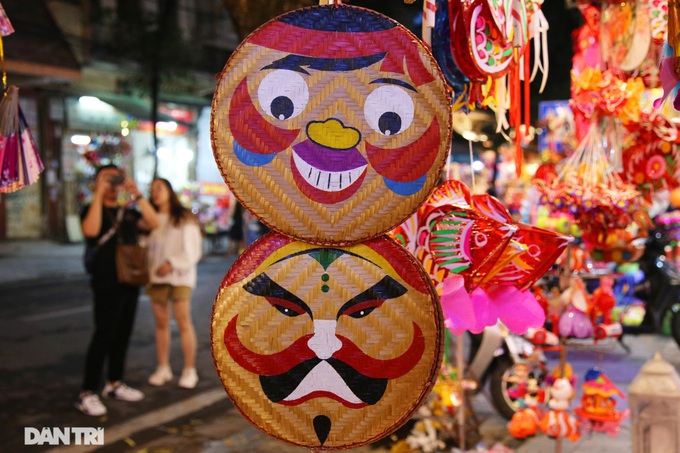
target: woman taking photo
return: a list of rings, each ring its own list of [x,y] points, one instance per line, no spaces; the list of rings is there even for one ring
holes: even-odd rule
[[[123,381],[127,352],[135,318],[140,287],[119,283],[116,265],[116,246],[118,242],[129,244],[136,243],[140,232],[155,229],[158,224],[156,211],[141,194],[134,181],[119,168],[113,164],[100,167],[97,171],[92,202],[81,212],[81,226],[89,249],[93,252],[88,267],[93,295],[94,329],[86,355],[84,380],[76,407],[86,415],[101,416],[108,412],[96,393],[100,387],[105,365],[107,365],[107,380],[102,395],[125,401],[138,401],[144,398],[143,392],[126,385]],[[130,196],[128,204],[120,205],[119,200],[122,191]]]
[[[151,202],[158,213],[159,226],[149,237],[149,251],[150,283],[146,291],[151,300],[156,325],[155,332],[158,366],[148,381],[151,385],[160,386],[172,380],[173,375],[169,362],[171,334],[170,329],[171,305],[180,333],[181,345],[184,358],[184,367],[178,382],[179,387],[194,388],[198,381],[195,365],[196,347],[196,336],[191,317],[191,293],[196,284],[197,275],[196,268],[202,252],[202,237],[198,223],[194,215],[181,204],[170,183],[166,179],[156,178],[152,183],[150,193]]]

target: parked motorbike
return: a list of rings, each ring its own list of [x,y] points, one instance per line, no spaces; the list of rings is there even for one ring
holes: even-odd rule
[[[674,263],[667,259],[665,249],[667,242],[662,232],[653,230],[648,237],[644,254],[638,261],[641,273],[624,277],[619,283],[627,286],[635,297],[645,302],[645,313],[642,323],[636,326],[623,325],[624,334],[660,333],[666,316],[671,316],[670,325],[673,338],[680,346],[680,273]]]
[[[497,411],[504,417],[509,420],[519,407],[516,401],[521,395],[516,394],[518,385],[514,377],[514,365],[521,362],[527,363],[531,370],[530,378],[537,379],[540,385],[547,372],[546,361],[542,351],[526,338],[512,333],[500,323],[495,326],[487,327],[481,334],[468,334],[469,341],[468,364],[466,371],[466,377],[475,380],[478,384],[477,389],[481,390],[487,383],[492,402]],[[527,336],[534,337],[535,333],[531,331]]]

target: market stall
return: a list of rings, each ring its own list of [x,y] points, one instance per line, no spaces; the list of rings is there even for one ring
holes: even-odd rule
[[[571,99],[541,104],[538,118],[531,115],[532,82],[542,92],[548,79],[547,33],[550,26],[538,0],[505,1],[424,0],[422,42],[382,16],[332,0],[275,18],[250,35],[222,72],[212,109],[216,156],[226,182],[248,213],[275,231],[244,251],[223,282],[213,316],[213,356],[226,389],[238,408],[262,431],[305,448],[345,448],[371,442],[392,433],[392,452],[439,451],[473,447],[479,424],[469,400],[474,392],[488,392],[497,410],[509,420],[508,433],[522,439],[541,434],[553,439],[556,452],[566,442],[602,433],[615,437],[629,412],[613,399],[626,397],[601,369],[586,372],[581,385],[569,362],[569,350],[610,344],[629,350],[623,338],[636,330],[661,331],[665,320],[680,340],[680,316],[673,310],[680,294],[675,213],[666,212],[679,200],[678,131],[672,112],[656,98],[678,99],[672,90],[680,81],[672,55],[662,49],[668,23],[675,19],[664,2],[577,2],[585,24],[575,32]],[[422,341],[438,358],[416,354],[432,373],[418,374],[419,384],[433,389],[412,399],[414,388],[404,384],[405,399],[414,404],[386,406],[386,400],[351,399],[352,385],[341,391],[316,380],[281,390],[272,374],[293,372],[295,368],[265,367],[258,358],[288,351],[291,364],[306,359],[305,374],[346,382],[335,360],[352,360],[364,352],[344,349],[370,340],[352,324],[343,331],[341,315],[302,326],[277,346],[254,338],[230,304],[244,279],[248,294],[288,302],[273,306],[285,316],[312,316],[316,306],[328,308],[329,283],[307,293],[304,303],[270,278],[268,272],[297,289],[315,272],[313,262],[297,277],[287,276],[293,266],[282,265],[291,258],[329,252],[333,258],[313,258],[324,268],[323,283],[336,278],[329,269],[345,254],[370,261],[363,246],[385,252],[371,243],[388,237],[402,247],[388,264],[430,281],[437,307],[430,318],[414,321],[414,332],[394,326],[399,338]],[[322,413],[339,402],[348,420],[360,412],[372,420],[383,410],[398,418],[374,431],[357,429],[355,438],[339,436],[346,424]],[[411,286],[399,294],[372,294],[360,318],[376,315],[374,327],[413,317],[405,307],[380,310],[388,300],[402,301]],[[299,432],[282,422],[279,404],[295,406]],[[264,396],[253,383],[254,395],[245,395],[232,376],[247,381],[259,373]],[[435,343],[417,324],[433,322],[446,328]],[[371,273],[346,263],[343,273],[355,283]],[[323,323],[324,341],[338,349],[324,354],[313,349]],[[296,39],[280,45],[275,37],[294,29]],[[253,402],[257,397],[273,416],[264,418]],[[240,334],[259,351],[257,355],[240,344]],[[255,57],[267,71],[260,73],[251,67]],[[572,399],[582,392],[581,405],[572,411]],[[667,57],[660,71],[654,63],[660,55]],[[496,130],[481,127],[472,118],[494,125]],[[397,388],[409,371],[394,377]],[[670,32],[669,51],[678,46]],[[556,364],[548,365],[549,353],[556,354]],[[456,146],[456,132],[467,146]],[[391,380],[376,370],[365,371]],[[380,345],[384,336],[368,341]],[[313,44],[328,39],[328,47]]]

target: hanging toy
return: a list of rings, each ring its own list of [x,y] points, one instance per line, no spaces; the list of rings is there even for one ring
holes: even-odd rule
[[[533,436],[538,432],[540,419],[533,409],[520,409],[514,413],[507,427],[509,434],[518,439],[524,439]]]
[[[574,392],[573,388],[568,379],[562,378],[557,378],[550,389],[550,399],[548,403],[550,409],[541,420],[540,424],[540,428],[543,433],[550,437],[557,438],[567,438],[573,442],[575,442],[580,438],[579,423],[575,417],[568,412],[570,401],[573,398]]]
[[[44,167],[31,132],[19,104],[19,89],[15,86],[10,86],[0,102],[0,193],[10,193],[37,182]]]
[[[581,406],[575,409],[575,412],[579,418],[581,425],[586,432],[591,430],[606,433],[612,437],[616,437],[620,430],[620,423],[628,417],[629,413],[629,409],[622,411],[616,410],[616,402],[615,397],[625,399],[625,395],[602,373],[598,370],[592,369],[586,373],[586,378],[582,388],[584,394],[581,399]]]
[[[593,324],[589,316],[591,304],[590,296],[587,292],[584,283],[580,277],[574,276],[570,280],[570,285],[560,296],[563,305],[568,307],[563,314],[559,317],[558,331],[561,337],[591,338],[594,334],[594,329]]]
[[[602,318],[601,322],[606,325],[613,324],[611,313],[616,304],[616,298],[613,291],[614,279],[610,277],[602,277],[600,280],[600,285],[593,293],[591,299],[592,309],[591,314],[591,318],[594,324],[598,323],[601,315]]]
[[[14,29],[2,6],[0,4],[0,66],[2,81],[2,92],[3,96],[0,102],[0,193],[10,193],[37,182],[44,167],[30,129],[19,104],[19,87],[7,85],[7,76],[4,64],[4,49],[3,38],[14,33]]]
[[[519,408],[512,417],[507,426],[509,432],[514,438],[522,439],[533,436],[538,432],[541,415],[541,412],[537,404],[542,401],[538,381],[530,372],[530,366],[524,362],[519,362],[513,366],[512,375],[506,381],[513,385],[510,389],[513,393],[511,396],[519,406]]]
[[[449,15],[450,29],[453,36],[451,43],[451,51],[458,66],[473,82],[484,83],[488,77],[498,78],[507,73],[513,60],[512,39],[511,35],[512,25],[511,19],[512,7],[512,1],[450,0],[449,7]]]
[[[0,36],[5,37],[10,35],[14,33],[15,31],[2,5],[0,5]]]
[[[545,322],[545,312],[528,289],[555,261],[570,239],[529,225],[517,224],[499,201],[471,195],[467,187],[458,181],[449,180],[439,186],[426,203],[416,214],[391,232],[392,236],[416,256],[432,278],[437,288],[447,320],[447,325],[455,334],[467,330],[477,333],[501,320],[513,333],[523,334],[530,328],[540,328]]]
[[[389,234],[399,242],[421,262],[433,281],[441,298],[442,306],[447,318],[447,327],[457,334],[467,330],[479,333],[490,323],[488,310],[489,300],[484,290],[478,287],[494,268],[495,263],[511,240],[516,228],[487,217],[472,208],[470,190],[459,181],[449,180],[439,186],[417,213]]]
[[[514,236],[517,241],[527,246],[527,252],[518,256],[500,273],[491,281],[495,283],[510,283],[518,289],[523,291],[529,288],[548,271],[569,244],[573,242],[573,237],[557,234],[551,231],[535,227],[530,225],[515,221],[505,206],[496,198],[487,194],[477,194],[472,196],[472,202],[475,208],[490,218],[516,226],[518,230]]]
[[[638,121],[626,123],[626,130],[630,134],[629,145],[623,148],[623,170],[620,174],[625,181],[634,185],[647,202],[652,203],[654,194],[658,192],[671,191],[680,186],[680,181],[678,177],[680,173],[680,151],[677,146],[680,141],[680,135],[674,122],[660,112],[654,110],[648,113],[643,111]]]

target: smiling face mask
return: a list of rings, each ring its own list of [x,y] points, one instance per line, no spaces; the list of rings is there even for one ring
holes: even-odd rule
[[[346,448],[370,443],[388,434],[407,421],[429,392],[441,362],[442,315],[429,277],[407,252],[390,239],[382,237],[348,247],[320,247],[271,233],[245,252],[227,274],[215,302],[212,321],[212,351],[219,376],[236,407],[256,426],[270,435],[307,448]]]
[[[269,226],[294,237],[322,244],[347,244],[374,237],[399,224],[418,208],[438,181],[450,141],[450,99],[441,73],[430,53],[408,30],[390,19],[365,9],[338,5],[307,8],[289,13],[269,22],[249,36],[233,54],[220,77],[213,101],[211,130],[215,157],[226,181],[240,201]]]

